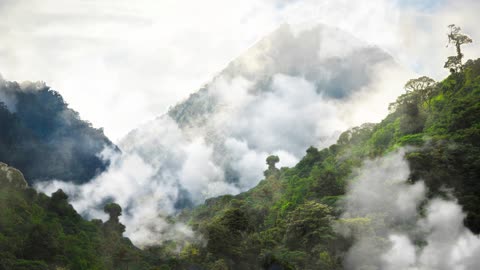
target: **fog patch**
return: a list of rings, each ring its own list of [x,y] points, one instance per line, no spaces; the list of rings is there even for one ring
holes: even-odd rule
[[[164,118],[153,132],[134,131],[138,137],[138,147],[132,148],[128,145],[123,145],[122,154],[107,148],[102,154],[103,158],[110,160],[111,164],[108,170],[96,177],[88,183],[81,185],[76,185],[60,181],[38,183],[35,187],[49,194],[61,187],[70,197],[70,201],[77,211],[90,218],[107,218],[101,210],[106,201],[113,201],[119,204],[124,210],[120,220],[126,227],[125,235],[129,237],[134,243],[140,246],[159,244],[166,240],[193,241],[198,238],[188,226],[180,222],[171,222],[168,217],[177,214],[177,205],[184,195],[183,191],[187,191],[187,199],[197,204],[203,202],[204,198],[222,195],[229,193],[239,193],[237,188],[224,182],[222,171],[212,162],[211,157],[212,150],[201,139],[189,140],[180,132],[177,125],[170,119]]]
[[[429,200],[425,197],[426,189],[425,184],[421,181],[414,184],[406,182],[410,173],[407,161],[403,158],[407,150],[403,149],[384,157],[366,162],[356,173],[347,193],[345,203],[346,208],[343,219],[352,221],[356,218],[367,218],[369,225],[365,228],[359,227],[355,228],[349,227],[346,222],[340,221],[336,231],[355,241],[345,257],[344,266],[348,269],[358,269],[363,267],[375,269],[404,269],[419,270],[436,269],[445,270],[449,269],[462,270],[477,269],[480,262],[480,239],[463,225],[465,215],[457,202],[453,199],[449,200],[438,198]]]

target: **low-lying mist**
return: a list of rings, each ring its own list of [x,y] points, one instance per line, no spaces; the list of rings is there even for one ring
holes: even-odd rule
[[[345,201],[345,212],[342,218],[360,221],[367,217],[369,226],[361,227],[360,222],[355,226],[347,226],[348,222],[340,222],[337,231],[347,237],[354,238],[354,243],[346,255],[344,264],[347,269],[399,269],[418,270],[438,269],[475,270],[480,264],[480,238],[465,227],[463,221],[465,215],[455,198],[438,198],[426,199],[427,189],[423,181],[419,181],[413,184],[407,181],[410,171],[408,163],[404,158],[407,149],[402,149],[384,157],[365,162],[363,166],[356,171],[356,175],[348,190]]]

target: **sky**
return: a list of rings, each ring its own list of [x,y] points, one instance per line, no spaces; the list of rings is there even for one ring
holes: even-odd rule
[[[7,80],[28,81],[44,81],[54,89],[59,91],[68,103],[95,127],[103,127],[107,136],[116,142],[132,129],[161,114],[209,81],[232,60],[283,23],[298,24],[320,22],[338,27],[369,43],[377,45],[388,52],[399,62],[417,73],[431,76],[438,79],[447,74],[442,68],[444,59],[453,51],[445,47],[446,41],[446,25],[456,23],[475,39],[480,35],[476,22],[480,3],[474,0],[415,1],[411,0],[374,0],[366,2],[344,0],[334,1],[302,0],[281,1],[277,0],[206,0],[202,1],[172,0],[138,0],[134,2],[123,0],[0,0],[0,33],[2,40],[0,47],[0,73]],[[479,47],[477,43],[465,48],[466,56],[478,57]]]

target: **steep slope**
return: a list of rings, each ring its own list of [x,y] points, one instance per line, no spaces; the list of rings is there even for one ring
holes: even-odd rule
[[[60,94],[52,90],[43,83],[19,83],[6,81],[0,77],[0,160],[22,170],[27,180],[31,183],[44,180],[58,179],[80,183],[87,181],[107,167],[107,162],[98,157],[104,147],[115,147],[109,139],[104,135],[102,130],[92,128],[91,124],[80,119],[78,113],[69,108],[62,98]]]
[[[380,124],[365,124],[342,133],[336,144],[320,151],[313,147],[309,147],[306,154],[296,166],[275,171],[267,170],[265,174],[266,178],[253,189],[235,196],[228,195],[211,199],[191,211],[185,211],[180,219],[188,220],[195,229],[206,237],[207,246],[193,245],[185,250],[187,262],[210,269],[221,264],[226,269],[357,269],[364,267],[371,269],[383,269],[385,256],[376,262],[371,258],[390,248],[388,239],[379,223],[392,225],[398,233],[414,226],[414,235],[418,236],[435,213],[430,207],[437,202],[446,212],[433,218],[444,223],[455,203],[448,198],[456,198],[466,215],[458,215],[468,229],[477,235],[480,231],[480,181],[480,147],[479,143],[480,127],[480,60],[466,62],[465,72],[453,74],[440,83],[430,87],[426,97],[422,91],[407,92],[391,104],[392,111]],[[392,163],[384,169],[398,176],[403,157],[396,154],[397,149],[406,147],[405,158],[408,179],[396,184],[385,184],[394,191],[405,189],[411,193],[424,183],[426,190],[426,197],[419,196],[420,217],[421,223],[409,225],[410,220],[395,221],[399,214],[388,210],[388,204],[394,203],[397,197],[367,192],[388,192],[373,185],[373,181],[388,182],[388,177],[380,173],[382,164]],[[386,196],[384,204],[375,205],[377,212],[372,216],[355,216],[348,202],[359,198],[350,197],[352,181],[360,181],[365,173],[370,184],[361,194],[373,197],[361,198],[366,205],[376,202],[378,196]],[[461,249],[454,252],[464,259],[459,263],[469,269],[476,269],[477,265],[474,261],[479,251],[473,243],[480,243],[478,237],[469,233],[470,240],[460,240],[468,251],[465,256]],[[444,238],[442,247],[431,247],[437,249],[425,263],[442,262],[444,266],[456,262],[448,261],[452,253],[441,253],[456,246]],[[364,173],[359,168],[373,158],[381,157],[389,153],[399,157],[380,162],[373,161],[373,165]],[[351,247],[366,234],[373,234],[368,245],[352,251]],[[418,252],[429,252],[428,244],[435,245],[428,230],[425,234],[429,242],[417,243]],[[399,209],[411,208],[412,202],[408,197],[404,196]],[[455,227],[449,226],[451,237],[455,237]],[[338,231],[350,230],[350,236],[346,237]],[[362,256],[352,259],[352,254],[360,251]],[[429,229],[435,232],[443,224]],[[457,224],[453,218],[446,222]],[[397,251],[405,252],[406,247]]]
[[[185,101],[173,107],[168,113],[181,127],[189,126],[196,127],[209,124],[209,118],[235,104],[230,104],[219,95],[231,95],[237,97],[239,89],[230,88],[220,89],[227,93],[216,93],[215,84],[218,80],[233,80],[237,78],[243,78],[253,84],[246,90],[255,95],[259,95],[263,92],[278,91],[272,83],[276,74],[282,74],[294,77],[300,77],[312,83],[315,92],[321,93],[326,97],[336,99],[346,99],[354,92],[370,84],[375,78],[371,69],[377,64],[394,64],[391,56],[378,48],[368,45],[340,30],[323,25],[313,27],[291,26],[285,23],[277,30],[260,41],[242,55],[233,61],[210,83],[192,95]]]
[[[116,212],[111,210],[116,207],[111,205],[105,208],[111,215],[110,220],[104,223],[99,220],[86,221],[79,215],[67,201],[68,197],[62,190],[58,190],[49,197],[42,193],[38,193],[28,186],[21,172],[0,162],[0,270],[36,270],[59,269],[122,269],[130,267],[129,269],[139,269],[141,263],[139,250],[133,246],[129,240],[121,236],[125,227],[118,222],[118,215],[122,214],[120,207]],[[146,265],[140,269],[147,269]]]
[[[391,78],[382,72],[400,69],[388,54],[376,47],[365,44],[341,30],[322,25],[302,28],[284,25],[260,41],[238,58],[233,61],[209,83],[182,102],[170,109],[167,114],[131,132],[119,145],[124,152],[139,156],[150,166],[156,169],[157,173],[151,181],[177,187],[178,194],[172,203],[177,208],[201,203],[204,199],[221,194],[240,192],[252,187],[261,179],[263,169],[262,160],[269,154],[279,155],[283,165],[294,165],[303,155],[301,150],[311,145],[324,146],[333,143],[341,130],[368,120],[379,120],[386,111],[383,107],[371,106],[371,115],[360,112],[360,106],[375,98],[392,100],[398,95],[393,91],[382,91],[377,84]]]

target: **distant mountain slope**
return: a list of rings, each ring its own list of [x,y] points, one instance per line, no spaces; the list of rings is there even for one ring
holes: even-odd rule
[[[229,81],[238,78],[243,78],[252,83],[248,88],[249,93],[261,97],[261,93],[275,91],[273,82],[275,74],[282,74],[294,77],[301,77],[313,84],[315,92],[331,99],[347,99],[355,92],[368,85],[377,78],[373,76],[375,64],[395,65],[391,56],[377,47],[370,46],[350,35],[338,29],[324,25],[319,25],[312,27],[293,26],[285,24],[275,31],[261,40],[243,54],[233,61],[209,83],[193,94],[186,100],[173,107],[168,113],[181,127],[202,125],[212,115],[228,108],[223,108],[233,104],[226,104],[223,95],[237,96],[239,89],[220,89],[226,93],[218,93],[216,83],[221,80]]]
[[[93,128],[91,124],[80,119],[78,113],[68,107],[59,93],[51,89],[43,83],[24,83],[10,82],[0,78],[0,161],[7,163],[21,170],[29,182],[53,179],[58,179],[80,183],[88,180],[105,169],[108,164],[98,156],[104,147],[115,147],[109,139],[104,135],[102,130]]]
[[[195,250],[195,255],[185,256],[185,261],[206,269],[220,264],[229,269],[407,269],[403,267],[385,267],[387,254],[396,248],[392,235],[404,235],[414,243],[398,246],[396,257],[409,248],[414,248],[418,261],[410,260],[405,264],[416,269],[441,269],[447,266],[462,265],[462,269],[479,269],[480,216],[480,59],[466,62],[464,72],[455,73],[425,91],[410,91],[400,96],[392,106],[392,112],[379,124],[365,124],[348,130],[341,134],[336,144],[320,150],[314,147],[308,148],[304,157],[294,167],[266,171],[264,180],[248,191],[235,196],[227,195],[209,199],[192,210],[185,210],[180,217],[207,238],[207,246],[193,245],[182,252],[185,253]],[[360,181],[366,181],[367,185],[357,188]],[[413,212],[408,215],[403,212],[410,208]],[[415,192],[422,194],[415,200]],[[358,245],[359,239],[368,239]]]
[[[211,196],[245,190],[254,186],[262,176],[264,157],[273,153],[281,156],[282,164],[291,166],[303,156],[302,150],[311,145],[325,146],[334,142],[340,131],[365,121],[378,120],[386,113],[385,108],[369,101],[376,99],[391,101],[398,95],[401,85],[395,88],[395,82],[382,72],[395,70],[398,78],[401,69],[389,54],[378,48],[365,43],[338,29],[322,25],[299,27],[285,24],[256,44],[232,62],[211,81],[184,101],[171,108],[167,114],[132,131],[119,144],[123,151],[137,155],[158,172],[153,181],[178,187],[180,196],[175,195],[177,201],[198,203]],[[193,143],[199,146],[193,149],[204,152],[197,166],[203,168],[192,174],[184,173],[193,152],[182,152]],[[361,104],[371,104],[367,113]],[[179,203],[178,205],[191,205],[191,203]],[[380,87],[382,81],[388,82]]]

